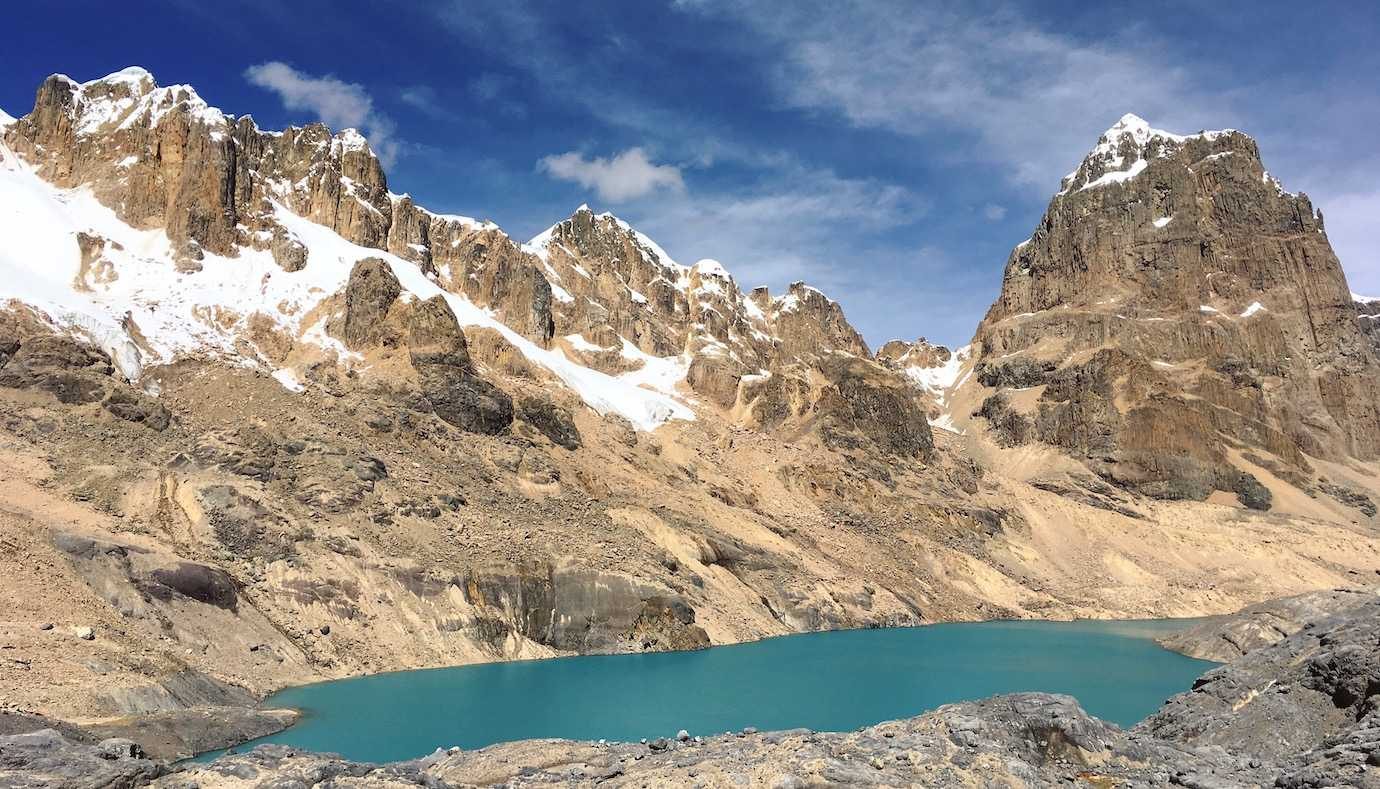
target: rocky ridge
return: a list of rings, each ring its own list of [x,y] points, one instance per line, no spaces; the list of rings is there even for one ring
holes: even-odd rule
[[[389,189],[384,170],[364,138],[352,129],[334,133],[319,123],[275,133],[209,106],[189,85],[159,87],[147,71],[133,67],[83,84],[57,74],[40,85],[32,112],[6,125],[4,143],[43,180],[61,189],[84,189],[130,227],[162,229],[173,266],[188,282],[173,287],[196,289],[196,280],[223,276],[202,269],[241,266],[237,261],[265,252],[282,273],[263,268],[263,280],[301,282],[307,292],[265,293],[256,308],[244,309],[221,296],[189,304],[180,326],[154,324],[158,293],[129,294],[149,304],[147,312],[105,310],[102,342],[132,379],[145,366],[215,349],[269,369],[296,369],[333,353],[338,363],[351,364],[351,357],[332,345],[338,323],[321,322],[322,296],[337,288],[359,250],[379,250],[381,264],[408,267],[411,279],[493,313],[503,327],[537,346],[529,355],[541,367],[554,336],[563,336],[562,351],[596,371],[643,374],[628,381],[660,387],[673,397],[676,377],[719,407],[733,408],[743,376],[786,375],[797,392],[850,383],[831,380],[810,363],[835,351],[868,360],[868,348],[836,303],[800,282],[778,299],[759,288],[746,297],[726,270],[713,260],[682,267],[650,240],[613,216],[582,209],[527,244],[518,245],[492,223],[431,212]],[[128,242],[91,231],[81,236],[80,288],[99,297],[143,260],[122,260]],[[349,245],[344,252],[322,247],[316,227],[326,228]],[[690,412],[664,404],[648,417],[646,426]],[[173,334],[220,334],[218,343],[176,343]],[[587,395],[588,404],[605,413],[613,404]],[[815,397],[789,407],[796,417]]]
[[[1204,500],[1216,490],[1232,494],[1248,507],[1268,509],[1272,504],[1268,480],[1311,489],[1321,475],[1312,459],[1373,461],[1380,449],[1380,362],[1358,327],[1357,312],[1322,222],[1306,195],[1287,192],[1263,167],[1256,141],[1235,130],[1183,136],[1157,130],[1130,114],[1108,130],[1080,166],[1066,178],[1032,237],[1013,250],[1004,272],[1002,292],[977,330],[974,385],[987,399],[978,410],[998,442],[1012,447],[1036,441],[1059,447],[1121,487],[1159,498]]]
[[[1245,608],[1233,614],[1209,618],[1193,627],[1158,638],[1157,642],[1163,646],[1191,657],[1223,663],[1232,661],[1250,651],[1277,643],[1302,629],[1306,623],[1357,607],[1375,598],[1380,590],[1332,589],[1266,601]]]

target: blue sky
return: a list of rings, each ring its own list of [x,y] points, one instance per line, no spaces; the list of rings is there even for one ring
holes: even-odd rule
[[[1380,294],[1380,6],[1371,3],[1173,2],[926,3],[922,2],[731,2],[724,0],[388,3],[338,2],[135,2],[26,2],[7,10],[0,106],[14,116],[28,112],[37,83],[55,71],[86,81],[135,63],[151,70],[161,84],[190,83],[212,104],[271,128],[314,120],[360,127],[389,161],[390,186],[435,210],[492,219],[521,241],[567,215],[582,202],[617,213],[648,233],[681,262],[719,258],[745,286],[807,280],[836,298],[874,346],[894,336],[963,344],[996,294],[1007,252],[1030,233],[1059,182],[1108,126],[1129,110],[1172,132],[1234,126],[1257,137],[1268,168],[1291,190],[1307,192],[1325,212],[1328,229],[1355,291]]]

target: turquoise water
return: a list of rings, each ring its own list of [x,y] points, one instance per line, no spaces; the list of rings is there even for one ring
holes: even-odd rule
[[[578,657],[392,673],[291,688],[272,696],[265,705],[300,708],[305,714],[299,725],[263,740],[375,762],[414,758],[441,747],[475,748],[501,741],[548,737],[624,740],[670,736],[683,727],[693,734],[711,734],[753,726],[763,730],[800,727],[838,731],[914,715],[946,703],[1023,690],[1071,693],[1093,714],[1128,727],[1158,708],[1167,697],[1188,689],[1194,678],[1215,665],[1164,650],[1149,640],[1155,634],[1186,627],[1188,619],[1126,622],[994,622],[804,634],[692,652]]]

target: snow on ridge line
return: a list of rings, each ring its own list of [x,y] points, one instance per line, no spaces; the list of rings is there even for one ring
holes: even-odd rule
[[[463,325],[493,327],[533,362],[545,367],[600,413],[617,413],[645,431],[672,419],[694,420],[693,411],[666,392],[643,389],[637,381],[610,376],[576,364],[559,353],[541,349],[459,295],[443,291],[414,265],[384,251],[355,246],[328,229],[275,205],[277,220],[309,248],[309,265],[297,272],[284,272],[266,251],[244,249],[233,259],[206,253],[201,272],[179,273],[173,264],[171,244],[164,231],[134,229],[97,201],[89,189],[60,189],[42,179],[0,142],[0,237],[12,240],[0,246],[0,303],[16,301],[46,313],[59,325],[86,335],[108,352],[126,378],[137,382],[145,365],[166,362],[187,354],[207,354],[254,365],[264,362],[244,355],[237,346],[245,323],[255,312],[270,316],[284,331],[350,360],[356,357],[324,332],[323,320],[307,328],[302,318],[345,286],[354,263],[364,257],[383,257],[409,292],[423,299],[442,294]],[[76,232],[95,233],[113,242],[104,253],[119,275],[114,280],[86,283],[90,290],[77,292],[72,283],[81,266]],[[207,317],[222,309],[239,315],[229,329],[222,329]],[[142,350],[130,338],[135,326],[149,342]],[[291,390],[285,372],[274,378]]]
[[[1079,191],[1123,182],[1140,174],[1150,163],[1138,154],[1138,158],[1128,166],[1124,167],[1125,159],[1120,153],[1123,137],[1130,136],[1139,152],[1151,139],[1161,139],[1180,145],[1192,139],[1214,140],[1219,137],[1238,132],[1234,129],[1206,130],[1190,135],[1182,135],[1151,127],[1146,120],[1132,113],[1126,113],[1111,127],[1100,136],[1097,144],[1092,148],[1075,169],[1062,179],[1060,195],[1067,194],[1072,184],[1087,165],[1091,162],[1099,160],[1113,168],[1099,177],[1084,184]],[[1156,155],[1163,156],[1163,150]]]
[[[559,352],[541,348],[462,296],[446,291],[430,279],[415,265],[387,252],[358,246],[342,238],[328,228],[282,210],[278,220],[311,250],[308,267],[321,264],[327,255],[334,255],[342,264],[338,270],[342,275],[339,287],[343,287],[352,263],[364,257],[377,257],[386,261],[404,288],[423,300],[440,294],[446,301],[462,326],[477,326],[495,330],[527,358],[551,372],[600,414],[616,414],[625,418],[640,430],[650,431],[672,419],[695,420],[694,412],[664,389],[655,391],[641,387],[646,368],[616,377],[577,364]],[[655,379],[664,385],[665,375]]]
[[[1380,297],[1365,296],[1355,292],[1351,292],[1350,295],[1353,301],[1359,303],[1368,304],[1380,302]]]

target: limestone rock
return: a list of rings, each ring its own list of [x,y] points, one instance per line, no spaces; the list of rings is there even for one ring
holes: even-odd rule
[[[1308,197],[1287,192],[1265,172],[1254,140],[1235,130],[1182,136],[1156,130],[1129,115],[1107,132],[1054,198],[1034,235],[1011,252],[1000,295],[977,331],[979,384],[1002,391],[1041,387],[1033,409],[1016,409],[1035,424],[1039,440],[1064,448],[1110,479],[1153,496],[1202,499],[1214,490],[1234,492],[1248,507],[1267,508],[1270,496],[1255,478],[1228,459],[1228,449],[1242,445],[1274,458],[1282,476],[1304,479],[1312,470],[1304,456],[1373,458],[1380,454],[1380,363],[1362,335],[1342,270]],[[1010,439],[1015,419],[993,401],[996,432]]]
[[[364,258],[353,265],[343,296],[343,314],[338,324],[329,328],[350,349],[359,350],[375,344],[394,345],[396,341],[384,319],[402,291],[400,283],[386,262],[380,258]]]
[[[1312,623],[1270,646],[1249,652],[1236,661],[1203,674],[1192,691],[1177,696],[1136,728],[1159,737],[1178,740],[1194,745],[1217,745],[1265,760],[1279,760],[1336,742],[1344,752],[1349,731],[1375,729],[1378,721],[1366,720],[1380,691],[1380,652],[1375,648],[1380,635],[1380,600],[1373,599]]]

